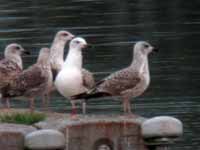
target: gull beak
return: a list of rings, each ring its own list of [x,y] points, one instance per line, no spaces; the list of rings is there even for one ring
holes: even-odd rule
[[[93,48],[95,46],[92,44],[87,44],[88,49],[89,48]]]
[[[156,52],[159,52],[159,49],[158,48],[154,48],[155,53]]]
[[[154,47],[152,49],[153,52],[159,52],[159,49]]]
[[[23,56],[24,55],[30,55],[31,54],[30,51],[23,49],[21,51]]]
[[[83,44],[82,47],[84,50],[87,46],[88,48],[88,44]]]
[[[71,40],[75,37],[72,33],[70,36],[69,34],[70,40]]]
[[[30,52],[22,48],[21,50],[20,50],[22,55],[30,55]]]

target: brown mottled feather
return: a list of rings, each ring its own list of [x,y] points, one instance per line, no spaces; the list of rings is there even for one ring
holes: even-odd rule
[[[82,69],[83,81],[83,85],[88,89],[90,89],[94,87],[95,85],[95,81],[92,73],[85,69]]]
[[[2,59],[1,61],[0,59],[0,88],[4,87],[4,86],[8,85],[12,78],[16,77],[18,74],[22,72],[22,69],[15,63],[11,61],[6,59]]]
[[[132,68],[128,67],[128,68],[123,69],[114,73],[102,80],[96,83],[95,88],[94,88],[87,92],[76,95],[71,97],[73,99],[79,99],[84,98],[86,99],[95,98],[107,96],[121,96],[125,94],[123,93],[130,90],[133,91],[137,87],[142,80],[142,77],[140,77],[138,72],[135,72]]]
[[[141,81],[141,79],[138,72],[134,72],[131,68],[126,68],[112,74],[106,78],[102,81],[99,82],[101,82],[96,88],[97,91],[102,92],[108,93],[114,96],[116,95],[120,95],[123,91],[128,89],[133,88]]]
[[[48,76],[47,72],[43,70],[42,66],[35,64],[26,70],[21,73],[15,78],[10,83],[8,87],[9,90],[6,90],[6,93],[2,93],[4,97],[10,97],[27,96],[35,96],[35,94],[38,95],[42,95],[41,93],[45,92],[45,87],[48,81]]]

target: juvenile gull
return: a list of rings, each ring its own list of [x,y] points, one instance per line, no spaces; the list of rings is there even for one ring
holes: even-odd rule
[[[40,51],[39,56],[37,60],[36,64],[35,64],[31,66],[27,69],[20,73],[13,79],[12,79],[8,85],[9,86],[4,87],[2,94],[3,97],[8,98],[12,97],[19,98],[28,98],[30,101],[30,107],[31,113],[34,109],[34,101],[35,97],[40,96],[42,96],[47,93],[47,91],[52,84],[52,75],[50,63],[50,49],[46,48],[42,48]]]
[[[67,98],[69,98],[74,95],[88,91],[88,89],[92,88],[94,85],[95,84],[94,79],[91,73],[88,71],[84,69],[82,69],[82,49],[83,49],[87,46],[87,42],[83,38],[77,37],[72,40],[69,45],[69,51],[64,63],[64,64],[61,70],[58,74],[55,80],[55,85],[60,94]],[[72,114],[74,114],[76,109],[76,107],[74,101],[70,100],[70,101],[72,105]],[[85,103],[83,103],[83,113],[85,113]]]
[[[71,32],[65,31],[64,30],[62,31],[57,32],[52,43],[50,50],[50,61],[51,69],[53,77],[53,81],[54,80],[57,74],[61,69],[61,68],[64,63],[63,57],[64,55],[64,48],[67,42],[71,40],[71,39],[75,36],[70,33]],[[55,88],[52,81],[52,84],[47,91],[47,93],[43,95],[42,102],[43,100],[43,107],[46,109],[48,109],[49,101],[50,97],[50,93],[55,90]]]
[[[95,88],[92,89],[87,92],[77,95],[70,97],[73,99],[78,99],[82,98],[88,99],[97,97],[110,96],[119,96],[121,97],[123,101],[123,105],[124,113],[129,114],[131,114],[131,108],[130,101],[129,101],[131,97],[135,97],[139,96],[146,90],[149,85],[150,81],[149,67],[148,62],[148,54],[149,54],[153,51],[157,50],[148,43],[144,41],[141,41],[136,43],[133,50],[134,52],[133,58],[132,62],[128,67],[114,73],[113,73],[96,84]]]
[[[24,49],[22,46],[16,43],[11,43],[13,44],[9,44],[5,49],[4,53],[4,57],[1,61],[0,59],[0,94],[1,92],[3,87],[7,86],[12,78],[16,77],[23,69],[23,65],[21,55],[25,54],[29,54],[29,52],[25,50]],[[6,101],[6,107],[10,109],[9,98],[5,98],[7,99],[1,99]],[[0,95],[2,96],[1,93]]]
[[[55,77],[60,70],[61,70],[62,66],[64,63],[64,48],[67,42],[71,40],[74,36],[74,35],[67,31],[60,31],[58,32],[57,32],[54,39],[50,49],[50,61],[53,74],[53,78],[55,79]]]

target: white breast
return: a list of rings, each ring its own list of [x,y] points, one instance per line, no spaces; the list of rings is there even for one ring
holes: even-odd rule
[[[55,85],[57,89],[63,96],[68,97],[78,94],[85,91],[85,89],[82,84],[82,74],[80,70],[74,67],[75,68],[71,68],[67,67],[69,68],[63,69],[61,70],[57,76],[55,81]]]
[[[146,89],[149,85],[150,83],[150,79],[149,68],[148,63],[149,62],[145,63],[142,74],[144,78],[144,83],[145,81]]]
[[[150,78],[149,69],[148,60],[146,56],[146,60],[145,58],[139,69],[139,72],[140,74],[143,78],[142,86],[144,90],[148,87],[150,83]]]

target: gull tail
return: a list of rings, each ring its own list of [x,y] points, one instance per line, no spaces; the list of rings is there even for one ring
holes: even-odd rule
[[[51,69],[53,78],[53,80],[54,82],[58,73],[57,70],[53,69]]]
[[[88,100],[86,99],[97,98],[111,96],[109,93],[103,92],[99,92],[89,93],[83,92],[85,93],[78,94],[71,97],[71,99],[76,100],[81,99],[85,99]]]

